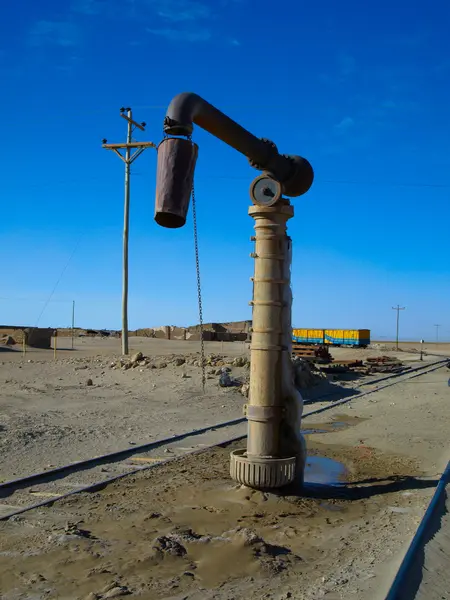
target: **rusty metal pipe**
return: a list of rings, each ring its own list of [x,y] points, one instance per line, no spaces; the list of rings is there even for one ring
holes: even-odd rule
[[[251,165],[259,170],[268,172],[271,176],[282,184],[284,194],[293,197],[302,195],[311,187],[314,175],[312,167],[307,160],[299,156],[280,155],[273,141],[259,139],[195,93],[181,93],[173,98],[168,108],[164,122],[164,131],[167,135],[180,136],[188,136],[192,134],[194,123],[246,156],[249,160]]]

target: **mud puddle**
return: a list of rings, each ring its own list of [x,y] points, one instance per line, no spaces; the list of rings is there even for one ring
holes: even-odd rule
[[[284,582],[300,578],[305,586],[325,575],[348,550],[343,541],[347,539],[349,529],[371,518],[378,507],[369,501],[345,498],[339,491],[346,486],[341,478],[356,481],[411,471],[411,465],[400,458],[374,454],[373,459],[359,460],[358,448],[316,443],[312,437],[309,442],[306,478],[307,486],[318,485],[329,493],[308,496],[303,492],[265,493],[235,485],[229,478],[229,453],[236,445],[213,450],[128,477],[96,493],[74,496],[40,511],[33,511],[19,520],[0,524],[0,544],[3,572],[0,597],[14,600],[27,595],[54,598],[88,599],[135,595],[144,600],[161,600],[169,598],[264,598],[268,587],[274,592]],[[107,596],[114,589],[117,596]]]
[[[333,459],[322,456],[309,456],[307,459],[304,478],[305,484],[335,485],[342,484],[347,470],[344,464]]]
[[[306,429],[302,429],[301,431],[303,435],[307,435],[320,434],[329,433],[330,431],[330,429],[322,429],[311,427],[313,428]]]
[[[350,427],[355,426],[366,420],[367,419],[356,417],[352,415],[341,414],[334,417],[332,421],[317,424],[306,422],[306,427],[302,429],[302,433],[305,435],[324,434],[346,429]]]

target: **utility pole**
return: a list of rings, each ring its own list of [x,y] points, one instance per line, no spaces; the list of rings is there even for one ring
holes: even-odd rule
[[[439,327],[442,325],[438,324],[435,324],[434,327],[436,327],[436,343],[439,343]]]
[[[71,348],[73,351],[74,347],[74,334],[75,314],[75,300],[73,300],[72,303],[72,315],[71,334]]]
[[[122,354],[127,356],[129,352],[128,341],[128,252],[129,228],[130,179],[131,165],[138,156],[143,153],[145,149],[150,147],[157,148],[153,142],[132,142],[132,136],[133,132],[136,128],[142,131],[145,131],[146,122],[138,123],[132,119],[132,108],[120,108],[120,116],[127,121],[127,134],[126,143],[121,143],[109,144],[106,139],[103,140],[102,147],[109,150],[113,150],[121,159],[125,164],[125,188],[124,211],[123,242],[123,261],[122,284]],[[121,150],[125,150],[125,157],[122,153]]]
[[[396,326],[396,350],[399,350],[399,315],[401,310],[405,310],[405,307],[400,307],[398,304],[397,307],[392,307],[392,309],[397,311]]]

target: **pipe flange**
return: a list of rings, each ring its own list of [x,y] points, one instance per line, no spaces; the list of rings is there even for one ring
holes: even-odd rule
[[[163,128],[165,135],[184,136],[188,136],[192,135],[193,127],[192,123],[182,124],[173,119],[168,116],[164,117]]]
[[[245,409],[245,415],[248,421],[259,422],[266,423],[272,421],[280,421],[281,418],[285,411],[285,406],[260,406],[256,405],[248,404]]]
[[[294,481],[296,474],[296,457],[284,458],[276,458],[247,456],[247,449],[239,449],[230,453],[230,475],[233,480],[243,485],[257,489],[271,489],[280,488],[289,485]]]
[[[277,147],[274,142],[266,138],[261,138],[261,142],[263,142],[267,147],[267,157],[265,162],[267,163],[267,160],[269,156],[278,154],[278,150]],[[249,158],[249,164],[254,168],[258,170],[263,171],[264,170],[264,166]]]
[[[271,207],[279,201],[282,195],[282,187],[280,183],[266,174],[262,174],[253,180],[250,187],[250,196],[253,204],[258,206]]]

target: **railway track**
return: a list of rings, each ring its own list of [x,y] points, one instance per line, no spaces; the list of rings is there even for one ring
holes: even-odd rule
[[[436,490],[421,521],[388,593],[386,600],[441,600],[450,597],[450,575],[448,567],[450,559],[450,461],[437,485]]]
[[[119,479],[146,469],[218,446],[246,438],[246,418],[242,417],[160,440],[36,473],[0,484],[0,522],[33,509],[49,505],[59,500],[78,493],[96,491]],[[340,405],[347,403],[410,379],[426,374],[442,367],[448,358],[433,363],[422,365],[410,370],[405,374],[395,374],[367,383],[372,384],[383,383],[367,391],[358,390],[352,395],[334,402],[328,400],[326,405],[303,414],[302,420]],[[319,404],[325,396],[314,401]]]
[[[374,393],[391,386],[436,370],[448,364],[449,358],[445,357],[438,361],[421,365],[399,373],[395,373],[361,383],[359,388],[355,388],[355,393],[349,395],[343,399],[337,401],[334,405],[346,403],[363,396]],[[331,398],[339,394],[339,391],[332,391],[315,399],[308,399],[304,401],[304,405],[320,403],[323,400]],[[362,388],[376,386],[368,390]]]
[[[48,505],[63,498],[82,492],[99,490],[110,483],[124,477],[166,462],[172,461],[187,455],[203,451],[208,448],[231,442],[246,437],[246,418],[240,418],[231,421],[219,423],[211,426],[119,451],[36,473],[0,484],[0,521],[10,518],[32,509]]]

